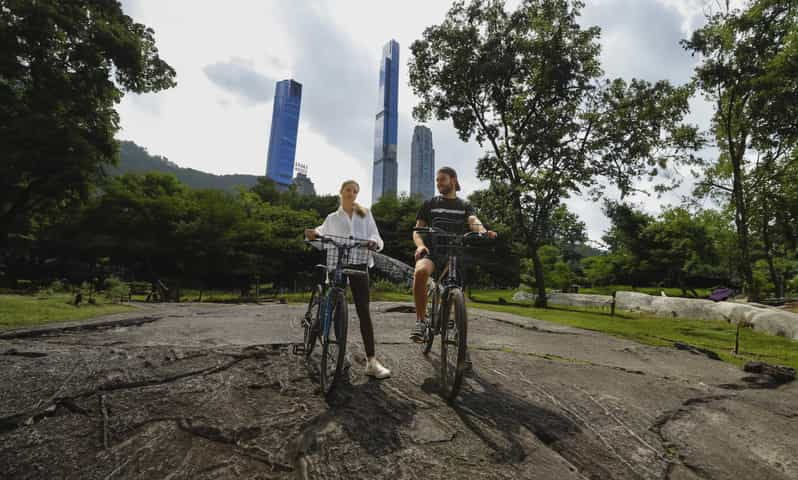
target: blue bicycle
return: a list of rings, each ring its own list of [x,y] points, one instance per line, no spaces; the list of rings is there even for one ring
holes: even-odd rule
[[[346,299],[347,277],[354,275],[366,275],[368,263],[371,253],[368,240],[327,235],[320,236],[315,240],[306,242],[321,250],[327,251],[327,264],[315,266],[322,271],[322,281],[314,287],[302,323],[304,329],[303,344],[294,346],[294,354],[303,354],[310,362],[319,364],[319,378],[322,394],[328,396],[342,375],[345,360],[348,324],[348,308]],[[315,354],[317,343],[321,350],[320,358]]]

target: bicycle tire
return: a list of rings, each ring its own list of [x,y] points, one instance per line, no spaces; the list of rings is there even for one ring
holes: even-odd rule
[[[440,320],[441,330],[441,380],[442,396],[448,403],[452,403],[458,395],[463,379],[467,345],[467,314],[462,290],[453,287],[449,292]],[[453,329],[449,325],[449,317],[454,313]]]
[[[436,332],[434,319],[439,303],[439,297],[437,285],[433,282],[427,292],[427,309],[426,313],[429,320],[426,325],[425,340],[421,345],[421,350],[424,355],[426,355],[430,352],[434,342]]]
[[[321,285],[316,285],[312,292],[304,318],[305,324],[303,340],[304,346],[304,351],[306,358],[310,357],[315,347],[318,338],[318,327],[321,323],[320,314],[323,297],[323,290]],[[317,328],[313,328],[315,325]]]
[[[323,396],[327,396],[332,392],[341,375],[343,369],[345,357],[348,325],[348,306],[343,292],[337,292],[332,303],[331,322],[328,334],[322,343],[322,355],[320,367],[320,384]]]

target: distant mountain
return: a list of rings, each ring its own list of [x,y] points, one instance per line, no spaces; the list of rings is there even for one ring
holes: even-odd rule
[[[118,166],[109,168],[107,172],[114,176],[130,172],[141,173],[155,171],[174,174],[179,180],[192,188],[201,189],[218,189],[233,192],[236,186],[250,188],[257,184],[258,176],[241,174],[223,175],[216,175],[189,168],[183,168],[163,157],[150,155],[146,149],[130,141],[120,141],[120,158]]]

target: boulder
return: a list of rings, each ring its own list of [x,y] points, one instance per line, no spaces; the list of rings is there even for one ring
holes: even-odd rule
[[[761,309],[761,312],[753,316],[751,323],[755,331],[759,331],[778,336],[782,336],[794,340],[798,340],[798,315],[788,312],[776,311],[768,309]]]
[[[534,303],[537,296],[533,293],[522,291],[518,291],[513,295],[512,300],[518,303]]]
[[[672,317],[689,318],[705,320],[718,320],[718,313],[714,310],[715,302],[699,299],[691,299],[675,297],[652,297],[650,307],[650,311],[657,316],[666,317]]]
[[[652,312],[651,305],[653,298],[652,296],[646,294],[635,292],[618,291],[615,296],[616,310],[623,310],[633,312]]]

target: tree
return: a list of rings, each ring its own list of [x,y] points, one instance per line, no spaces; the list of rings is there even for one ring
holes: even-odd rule
[[[756,0],[748,3],[745,10],[732,10],[726,1],[726,10],[710,15],[705,26],[695,31],[690,39],[682,42],[686,49],[701,56],[701,62],[695,72],[695,82],[715,108],[711,129],[721,153],[709,163],[705,178],[699,185],[698,194],[716,193],[728,199],[733,207],[739,254],[739,268],[751,301],[757,301],[760,294],[754,280],[751,234],[751,196],[762,190],[748,187],[750,172],[761,162],[772,167],[790,155],[798,138],[798,55],[798,7],[793,1],[777,0]]]
[[[413,265],[415,246],[412,239],[413,228],[415,227],[417,213],[421,206],[421,200],[417,197],[409,197],[404,194],[399,196],[389,195],[383,196],[372,206],[371,210],[384,243],[383,254],[402,261]]]
[[[86,200],[92,185],[101,174],[101,166],[115,163],[117,145],[114,136],[119,128],[119,118],[114,108],[126,90],[139,93],[160,91],[175,85],[175,72],[158,54],[152,30],[125,15],[118,1],[76,0],[66,2],[58,0],[6,0],[0,6],[0,149],[3,153],[0,172],[0,241],[6,243],[10,233],[26,234],[35,215],[66,206],[69,202]]]
[[[411,44],[410,83],[420,102],[412,112],[421,122],[433,116],[440,120],[451,118],[462,140],[476,139],[479,144],[488,148],[476,167],[479,178],[491,181],[492,188],[505,192],[510,200],[506,215],[513,230],[522,233],[528,255],[533,261],[538,292],[536,306],[546,306],[544,268],[538,253],[552,215],[564,197],[595,186],[600,178],[612,179],[624,195],[634,190],[633,181],[648,173],[654,175],[671,161],[684,159],[701,143],[696,128],[680,123],[688,109],[689,87],[676,88],[663,81],[653,84],[643,81],[600,81],[598,27],[582,29],[576,20],[584,3],[577,0],[523,0],[516,10],[508,13],[502,0],[456,1],[442,24],[426,28],[421,39]],[[601,195],[601,189],[592,189],[595,195]]]

